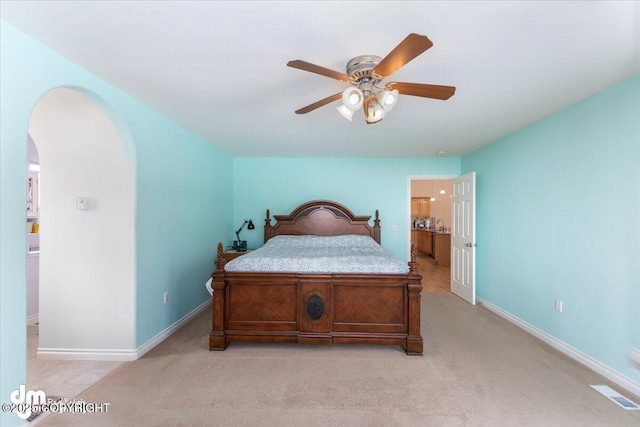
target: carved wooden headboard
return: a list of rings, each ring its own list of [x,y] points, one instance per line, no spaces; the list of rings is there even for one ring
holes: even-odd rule
[[[270,213],[267,209],[264,232],[264,242],[277,235],[308,235],[327,236],[351,234],[371,236],[380,245],[381,239],[379,215],[377,209],[375,213],[374,225],[370,226],[368,221],[372,216],[356,216],[347,208],[335,202],[326,200],[318,200],[308,202],[298,207],[290,215],[273,215],[277,222],[273,227],[271,224]]]

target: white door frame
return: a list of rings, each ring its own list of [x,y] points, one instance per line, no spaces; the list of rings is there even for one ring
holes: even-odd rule
[[[407,215],[406,224],[410,224],[411,220],[411,181],[416,180],[450,180],[461,175],[409,175],[407,178]],[[411,227],[407,227],[407,260],[411,260]]]

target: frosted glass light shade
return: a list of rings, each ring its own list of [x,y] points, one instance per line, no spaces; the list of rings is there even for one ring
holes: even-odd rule
[[[352,121],[353,115],[354,115],[354,111],[349,109],[344,104],[337,107],[337,109],[341,115],[350,121]]]
[[[390,90],[383,90],[378,93],[377,96],[380,104],[385,111],[386,112],[390,111],[396,104],[399,98],[399,94],[398,90],[394,90],[388,91]]]
[[[364,98],[362,91],[356,87],[349,87],[343,92],[342,99],[344,106],[350,110],[354,111],[362,107]]]
[[[382,107],[378,100],[377,96],[371,94],[364,102],[364,107],[365,119],[367,124],[377,123],[377,122],[381,121],[385,114],[385,111]]]

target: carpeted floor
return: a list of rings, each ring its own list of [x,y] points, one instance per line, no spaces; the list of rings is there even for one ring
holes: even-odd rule
[[[422,293],[422,334],[425,341],[424,357],[407,357],[400,347],[345,345],[333,346],[308,346],[289,344],[231,344],[225,352],[209,352],[210,313],[204,313],[138,361],[125,363],[82,394],[82,399],[92,403],[110,402],[108,413],[50,415],[40,421],[39,426],[285,426],[545,426],[640,426],[640,411],[625,411],[589,387],[591,383],[608,385],[634,400],[638,399],[480,306],[471,306],[451,293]]]

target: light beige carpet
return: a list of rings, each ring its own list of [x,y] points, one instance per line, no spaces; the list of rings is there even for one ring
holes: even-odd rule
[[[606,384],[633,399],[639,400],[480,306],[473,307],[450,293],[422,293],[422,332],[425,342],[424,357],[407,357],[399,347],[345,345],[333,346],[306,346],[290,344],[232,344],[223,352],[209,352],[210,313],[203,314],[139,360],[123,364],[81,395],[89,403],[111,403],[108,413],[90,414],[59,414],[48,416],[40,422],[41,426],[311,426],[581,426],[640,426],[640,411],[625,411],[592,389],[589,384]]]

